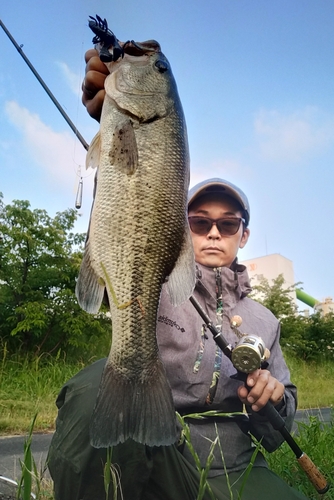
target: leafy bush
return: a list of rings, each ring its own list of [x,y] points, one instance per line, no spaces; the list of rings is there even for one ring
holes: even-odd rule
[[[308,317],[299,316],[284,318],[281,322],[281,343],[284,347],[286,351],[291,353],[306,360],[315,360],[321,358],[334,359],[334,314],[330,313],[322,317],[319,312]]]
[[[262,304],[267,308],[279,319],[286,317],[294,316],[297,312],[297,308],[292,298],[291,294],[295,294],[295,288],[299,283],[288,287],[282,274],[281,274],[272,281],[272,285],[270,285],[269,280],[263,276],[258,278],[259,283],[253,287],[253,291],[250,297]]]
[[[2,342],[11,351],[19,350],[39,354],[46,351],[56,353],[60,348],[68,352],[77,349],[88,349],[91,342],[102,336],[110,336],[111,330],[110,320],[103,311],[95,316],[87,314],[79,307],[74,293],[76,280],[82,257],[82,245],[86,235],[72,232],[78,214],[72,208],[58,213],[52,219],[45,210],[31,209],[28,201],[15,200],[9,205],[4,205],[0,192],[0,331]]]
[[[281,273],[270,286],[268,279],[264,278],[260,279],[258,285],[254,286],[254,290],[252,297],[266,307],[280,320],[281,326],[281,344],[285,351],[293,355],[306,360],[327,359],[334,359],[334,314],[330,313],[325,316],[321,316],[319,312],[306,317],[299,314],[291,294],[299,283],[292,286],[287,286]]]

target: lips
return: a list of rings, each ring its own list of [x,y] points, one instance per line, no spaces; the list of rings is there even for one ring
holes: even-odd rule
[[[211,246],[203,248],[204,251],[213,251],[222,252],[223,250],[215,246]]]

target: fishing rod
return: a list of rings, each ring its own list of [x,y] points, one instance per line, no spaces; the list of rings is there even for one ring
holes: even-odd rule
[[[37,79],[53,102],[80,141],[84,148],[88,151],[89,146],[74,124],[64,110],[60,104],[46,84],[43,80],[27,57],[24,53],[22,49],[23,45],[19,46],[0,18],[0,25],[21,56],[24,60]]]
[[[189,300],[200,315],[211,332],[216,343],[222,351],[231,361],[238,373],[232,377],[243,381],[247,387],[246,382],[248,374],[259,368],[266,368],[269,364],[265,361],[266,357],[265,348],[262,339],[254,335],[246,335],[234,350],[221,333],[213,324],[209,317],[195,298],[192,295]],[[260,410],[262,415],[266,417],[275,430],[279,431],[296,456],[298,462],[319,494],[323,494],[327,492],[330,485],[316,466],[312,461],[300,448],[286,427],[284,420],[272,403],[269,400],[266,405]]]

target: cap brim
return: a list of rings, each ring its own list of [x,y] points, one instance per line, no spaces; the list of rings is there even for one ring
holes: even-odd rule
[[[198,198],[207,194],[222,194],[227,195],[237,200],[243,209],[247,210],[243,200],[239,194],[231,187],[223,183],[219,183],[215,181],[216,182],[210,182],[203,186],[198,188],[197,190],[190,194],[190,196],[188,199],[188,207],[192,203]]]

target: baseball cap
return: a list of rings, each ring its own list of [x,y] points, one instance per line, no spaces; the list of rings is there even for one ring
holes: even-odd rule
[[[195,201],[198,197],[211,193],[227,195],[236,200],[241,206],[244,212],[244,217],[246,221],[246,226],[248,226],[250,218],[250,208],[249,203],[247,197],[242,190],[233,184],[226,180],[218,178],[213,178],[201,182],[192,187],[189,191],[188,196],[188,206]]]

